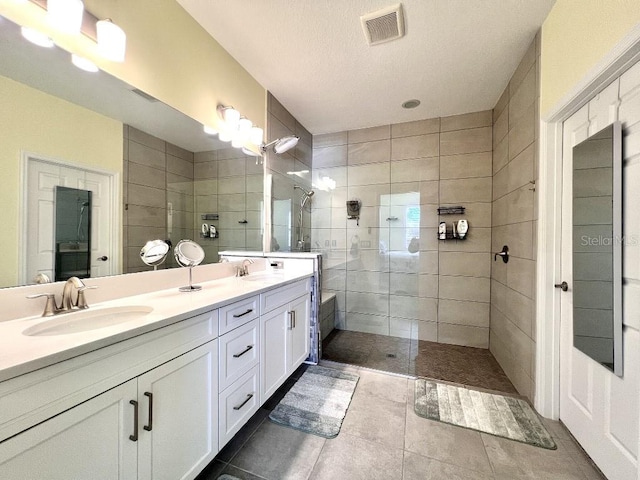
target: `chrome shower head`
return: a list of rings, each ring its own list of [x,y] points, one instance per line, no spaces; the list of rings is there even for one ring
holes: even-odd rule
[[[260,149],[264,154],[269,147],[273,146],[274,151],[276,154],[280,154],[284,153],[294,147],[299,142],[299,137],[295,135],[289,135],[275,140],[266,144],[261,145]]]
[[[298,185],[294,185],[294,189],[300,189],[306,197],[310,197],[314,195],[315,193],[316,192],[312,190],[308,191],[304,188],[303,187]]]

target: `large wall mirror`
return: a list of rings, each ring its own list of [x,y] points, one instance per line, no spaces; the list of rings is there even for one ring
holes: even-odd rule
[[[0,287],[32,284],[37,274],[48,271],[41,258],[55,258],[54,189],[58,186],[91,191],[93,195],[91,233],[93,276],[153,270],[140,259],[140,251],[147,241],[155,239],[168,240],[175,246],[181,239],[191,239],[200,243],[206,254],[204,263],[217,262],[220,250],[262,250],[264,168],[261,162],[203,132],[201,124],[129,85],[101,71],[91,73],[79,70],[69,62],[69,53],[57,48],[41,48],[22,39],[19,26],[0,16],[0,166],[3,176],[2,208],[0,214],[5,235],[5,252],[0,260]],[[160,269],[178,266],[170,255]],[[110,240],[106,243],[98,241],[101,234]],[[99,207],[108,214],[97,215]],[[85,207],[83,220],[89,213]]]
[[[618,375],[622,375],[622,251],[624,240],[622,228],[622,139],[620,122],[616,122],[593,135],[573,148],[573,341],[575,347]]]

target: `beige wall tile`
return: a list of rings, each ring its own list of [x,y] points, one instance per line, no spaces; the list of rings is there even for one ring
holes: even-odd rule
[[[295,128],[295,134],[300,137],[300,143],[305,143],[311,147],[313,144],[313,136],[303,125],[296,121]]]
[[[506,107],[508,107],[509,97],[509,87],[507,86],[501,95],[496,104],[493,110],[493,116],[494,122],[503,112]]]
[[[366,164],[373,163],[388,162],[390,159],[390,140],[381,140],[379,141],[375,141],[351,144],[348,145],[348,165]]]
[[[390,163],[390,179],[391,183],[396,183],[420,181],[427,181],[438,180],[439,176],[439,157],[433,157],[431,158],[423,158],[407,160],[395,160]]]
[[[480,277],[484,277],[489,278],[491,271],[491,254],[487,253],[448,252],[441,252],[439,262],[439,271],[441,275]]]
[[[438,304],[438,323],[456,324],[479,327],[484,327],[488,328],[490,325],[490,307],[489,303],[461,301],[445,299],[439,299]]]
[[[164,170],[166,167],[166,154],[162,151],[156,150],[147,146],[131,141],[129,143],[129,162]]]
[[[194,162],[194,152],[189,151],[180,147],[167,142],[166,145],[166,151],[167,155],[170,155],[192,163]]]
[[[217,152],[215,151],[208,151],[206,152],[196,152],[194,155],[194,163],[205,162],[211,162],[217,160]]]
[[[507,107],[502,113],[496,120],[493,126],[493,143],[494,149],[501,140],[508,134],[509,124],[509,111]]]
[[[128,226],[139,226],[160,227],[164,228],[166,224],[166,209],[153,207],[144,206],[130,205],[127,212],[128,214]]]
[[[158,151],[165,152],[166,148],[165,141],[159,138],[153,136],[147,133],[141,131],[133,127],[129,126],[128,131],[128,138],[132,141],[141,144]]]
[[[303,164],[307,167],[312,167],[313,163],[313,150],[311,144],[304,142],[300,140],[293,150],[293,154],[297,161]],[[256,160],[253,160],[254,165]]]
[[[194,172],[194,165],[193,161],[189,161],[172,155],[167,155],[167,171],[181,176],[189,178],[193,178]]]
[[[135,163],[129,162],[129,183],[134,184],[147,186],[162,189],[164,190],[166,186],[166,175],[164,170],[153,168]]]
[[[437,157],[439,154],[439,134],[428,134],[426,135],[413,136],[393,138],[391,142],[391,159],[395,160],[412,159],[428,157]]]
[[[440,138],[440,155],[451,155],[480,152],[485,152],[492,151],[492,127],[475,128],[441,133]]]
[[[127,229],[127,234],[128,244],[132,246],[143,246],[148,241],[154,239],[164,239],[166,232],[164,227],[133,226],[129,226]]]
[[[466,114],[444,117],[440,118],[440,131],[443,132],[473,128],[491,126],[492,124],[492,110],[485,110],[487,111],[474,112]]]
[[[530,189],[534,186],[529,183],[535,179],[534,167],[535,161],[534,159],[535,145],[533,144],[529,146],[509,163],[508,168],[508,188],[509,192],[513,191],[521,187],[527,185]]]
[[[536,60],[535,39],[530,45],[515,71],[511,79],[509,84],[510,96],[512,97],[515,92],[518,88],[531,68],[534,64]]]
[[[313,135],[313,147],[314,149],[323,147],[345,145],[348,143],[348,132],[344,131],[342,132],[328,133],[316,135]]]
[[[392,138],[404,137],[437,133],[440,131],[440,118],[431,118],[433,119],[428,119],[391,125],[391,134]]]
[[[507,201],[508,205],[508,217],[511,219],[516,219],[522,222],[533,220],[534,216],[534,203],[535,197],[533,192],[529,190],[529,186],[525,186],[518,189],[504,197]]]
[[[184,177],[170,173],[166,173],[166,187],[167,191],[172,191],[182,193],[188,195],[194,195],[194,188],[193,179]]]
[[[508,164],[509,158],[509,147],[508,136],[505,136],[498,144],[495,148],[493,152],[493,170],[494,174],[504,168]]]
[[[389,298],[390,310],[394,317],[414,319],[424,321],[435,322],[437,318],[437,298],[429,298],[407,297],[399,295],[391,295]]]
[[[512,255],[509,262],[507,265],[507,286],[519,293],[533,299],[535,283],[535,262],[531,260],[522,259]]]
[[[213,179],[217,178],[218,166],[218,161],[210,161],[208,162],[196,162],[194,165],[194,179],[198,180]]]
[[[490,202],[492,199],[492,177],[485,177],[483,178],[474,178],[455,180],[442,180],[440,183],[440,201],[444,204],[456,204],[470,202]]]
[[[375,315],[388,315],[389,311],[389,295],[374,293],[369,293],[353,292],[347,291],[346,298],[346,311],[349,312],[361,313]]]
[[[491,228],[475,227],[471,222],[469,225],[469,230],[464,240],[455,240],[435,241],[438,243],[440,252],[450,251],[461,252],[474,252],[483,253],[491,251]],[[437,229],[432,230],[437,231]]]
[[[293,132],[294,130],[295,132],[296,120],[283,105],[269,92],[267,96],[267,107],[268,111],[272,114]]]
[[[376,164],[351,166],[348,167],[348,173],[349,185],[371,185],[389,183],[390,177],[390,163],[380,163]]]
[[[477,177],[488,177],[492,175],[492,152],[477,153],[458,155],[440,157],[440,179],[453,179]]]
[[[350,144],[389,139],[391,135],[391,125],[384,125],[375,127],[353,130],[347,132],[348,143]]]
[[[532,65],[521,83],[512,95],[509,104],[509,123],[513,125],[527,110],[536,100],[537,96],[536,85],[536,69],[535,65]]]
[[[424,227],[430,226],[431,227],[437,227],[439,222],[434,223],[432,215],[437,215],[437,206],[439,203],[439,182],[435,181],[424,181],[419,183],[420,203],[423,207],[431,206],[432,210],[427,212],[421,211],[421,226]]]
[[[455,300],[463,300],[475,302],[483,302],[487,303],[491,300],[490,293],[490,279],[486,278],[463,277],[455,276],[447,276],[441,274],[439,277],[439,298]]]
[[[509,170],[508,166],[507,166],[496,173],[493,177],[493,192],[492,194],[493,200],[499,199],[509,193]]]
[[[412,329],[411,338],[426,341],[437,342],[437,322],[417,321],[412,323]]]
[[[508,135],[509,147],[509,160],[512,160],[534,141],[535,137],[535,105],[531,104],[518,120],[514,122],[510,122],[510,130]]]
[[[467,346],[479,348],[488,348],[489,344],[489,328],[474,327],[462,325],[455,325],[442,323],[438,323],[438,342],[442,343]]]
[[[350,185],[347,190],[347,199],[357,199],[361,201],[361,205],[366,206],[380,206],[385,198],[388,200],[388,196],[390,192],[390,184],[379,184],[381,185],[352,186]],[[344,207],[343,203],[340,207]]]
[[[341,166],[347,166],[347,146],[346,145],[333,146],[317,148],[313,148],[313,168],[321,168]]]

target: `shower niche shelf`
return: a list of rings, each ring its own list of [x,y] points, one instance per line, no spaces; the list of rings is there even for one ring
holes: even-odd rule
[[[461,206],[450,206],[446,207],[438,207],[437,212],[438,210],[438,215],[443,215],[464,214],[465,212],[465,207]]]

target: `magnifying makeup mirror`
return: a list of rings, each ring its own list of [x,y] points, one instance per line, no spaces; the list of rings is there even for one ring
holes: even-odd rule
[[[201,246],[192,240],[182,240],[176,244],[174,251],[174,255],[177,262],[180,266],[189,268],[189,286],[179,287],[179,291],[184,292],[192,292],[201,290],[203,288],[198,285],[192,285],[192,268],[200,264],[204,260],[205,254]]]
[[[140,252],[140,258],[146,265],[151,266],[156,270],[159,265],[163,264],[170,247],[169,244],[162,240],[149,240],[143,247]]]

